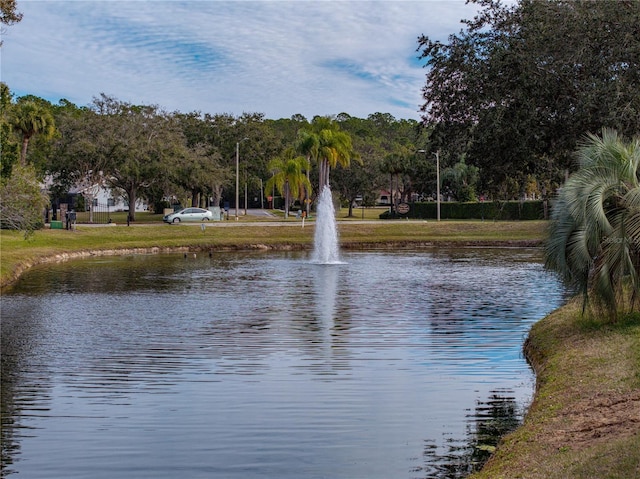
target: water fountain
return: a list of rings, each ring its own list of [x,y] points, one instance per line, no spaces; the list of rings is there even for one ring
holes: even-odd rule
[[[329,186],[324,186],[318,202],[314,239],[314,249],[312,257],[312,262],[320,264],[340,264],[339,253],[337,229],[335,218],[335,210],[333,204],[332,195]]]

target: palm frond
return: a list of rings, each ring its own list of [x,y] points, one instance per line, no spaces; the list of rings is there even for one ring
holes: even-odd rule
[[[625,296],[625,288],[631,288],[632,306],[640,293],[640,190],[638,172],[640,161],[640,140],[625,142],[615,131],[604,129],[600,137],[589,134],[576,152],[579,168],[558,191],[557,197],[552,206],[551,222],[546,250],[546,266],[560,273],[565,280],[584,292],[586,302],[588,294],[592,294],[603,309],[614,315]]]

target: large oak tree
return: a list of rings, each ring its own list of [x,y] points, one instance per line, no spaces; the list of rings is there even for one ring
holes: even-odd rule
[[[425,102],[422,108],[424,122],[433,128],[434,146],[458,155],[466,153],[467,161],[481,168],[483,185],[492,191],[507,196],[519,193],[504,188],[514,178],[521,190],[528,175],[535,175],[543,186],[559,185],[571,163],[570,159],[578,141],[585,133],[598,131],[603,127],[609,127],[629,136],[637,133],[640,122],[640,18],[640,1],[526,0],[506,6],[495,0],[471,0],[482,8],[474,19],[463,21],[464,29],[443,43],[422,35],[419,39],[419,50],[428,70],[423,93]]]
[[[99,176],[108,187],[123,190],[129,205],[129,216],[131,221],[135,221],[135,205],[142,192],[167,175],[172,163],[184,157],[184,140],[181,130],[172,117],[155,106],[149,105],[134,105],[119,101],[104,94],[95,98],[89,110],[84,113],[81,118],[82,125],[78,125],[79,130],[73,131],[75,151],[67,156],[69,163],[84,158],[90,161],[92,166],[91,171],[94,177]]]

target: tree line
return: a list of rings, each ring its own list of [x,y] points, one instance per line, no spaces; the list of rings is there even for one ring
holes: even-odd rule
[[[7,85],[3,85],[2,136],[2,176],[6,178],[14,163],[34,165],[39,174],[53,175],[55,192],[75,183],[99,179],[124,192],[129,202],[142,196],[156,206],[168,195],[189,199],[193,205],[208,196],[214,203],[234,197],[234,160],[236,143],[241,142],[241,181],[255,198],[259,181],[269,181],[275,174],[273,160],[299,159],[301,173],[316,186],[314,190],[295,181],[270,180],[294,199],[317,195],[321,185],[329,182],[329,169],[335,169],[330,184],[347,205],[361,195],[369,205],[380,188],[398,192],[398,201],[435,196],[435,156],[439,152],[443,196],[470,202],[481,196],[490,199],[550,198],[575,167],[574,153],[582,137],[608,127],[629,138],[637,134],[640,123],[640,0],[597,2],[585,0],[525,0],[504,6],[497,0],[473,0],[480,8],[476,18],[463,21],[463,29],[443,42],[419,36],[417,52],[426,64],[426,81],[423,90],[422,122],[398,119],[387,113],[375,113],[364,119],[342,113],[332,117],[267,119],[260,113],[227,114],[166,112],[157,106],[132,104],[101,94],[88,106],[77,106],[63,99],[56,105],[31,95],[14,99]],[[4,18],[8,25],[20,19],[13,1]]]
[[[259,196],[261,184],[265,193],[274,186],[283,197],[287,189],[290,205],[294,200],[314,199],[322,186],[330,183],[346,202],[362,195],[372,205],[380,188],[388,187],[388,164],[391,157],[403,157],[408,164],[426,135],[417,120],[398,120],[388,114],[374,114],[365,119],[355,118],[345,113],[332,117],[317,116],[310,120],[296,114],[289,119],[269,120],[259,113],[245,113],[239,116],[223,114],[168,112],[157,106],[131,104],[103,94],[94,98],[90,105],[80,107],[66,100],[53,104],[41,98],[30,95],[14,98],[6,84],[2,84],[3,113],[2,118],[3,178],[8,178],[14,165],[32,166],[40,178],[49,177],[51,194],[62,197],[71,187],[99,183],[122,192],[130,205],[142,197],[161,211],[166,199],[172,197],[195,206],[234,201],[236,174],[236,157],[238,153],[241,197],[246,187],[251,197]],[[404,182],[398,194],[407,199],[417,189],[409,182]],[[434,176],[432,167],[422,172],[424,178]],[[292,162],[298,164],[298,168],[290,168]]]
[[[357,196],[370,205],[381,188],[397,193],[397,201],[432,197],[437,188],[434,154],[442,164],[441,186],[445,195],[461,201],[534,197],[554,198],[546,263],[586,295],[593,294],[612,316],[623,303],[636,310],[640,291],[640,94],[640,0],[597,1],[585,0],[523,0],[505,5],[498,0],[469,0],[479,6],[478,14],[444,42],[420,35],[417,50],[426,67],[421,121],[397,119],[386,113],[375,113],[364,119],[343,113],[330,117],[267,119],[261,113],[226,114],[167,112],[155,105],[135,105],[101,94],[88,106],[77,106],[63,99],[57,105],[32,95],[15,98],[6,84],[0,82],[1,226],[28,230],[39,222],[39,210],[48,200],[40,191],[40,180],[48,176],[52,195],[63,195],[71,186],[99,181],[123,193],[131,206],[141,196],[160,210],[166,198],[175,197],[194,205],[231,199],[239,182],[254,197],[263,181],[284,196],[286,210],[296,198],[308,206],[327,184],[351,207]],[[0,24],[9,25],[22,20],[13,0],[0,2]]]

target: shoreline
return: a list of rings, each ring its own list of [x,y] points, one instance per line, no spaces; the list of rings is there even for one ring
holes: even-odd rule
[[[39,256],[33,260],[25,260],[14,265],[12,275],[0,278],[0,292],[19,280],[20,276],[33,267],[43,264],[55,263],[96,256],[106,256],[136,254],[156,254],[185,252],[192,253],[213,253],[229,251],[304,251],[313,249],[313,244],[281,244],[248,243],[235,245],[189,245],[165,247],[159,246],[141,247],[103,248],[53,253]],[[340,244],[341,249],[348,250],[420,249],[464,247],[489,248],[524,248],[528,247],[539,248],[544,243],[540,240],[507,240],[485,241],[401,241],[377,242],[345,242]]]
[[[534,370],[536,381],[534,393],[522,425],[501,440],[496,450],[482,470],[470,476],[471,479],[504,479],[625,478],[640,477],[640,317],[638,313],[617,324],[600,323],[597,318],[580,316],[580,300],[574,299],[534,324],[523,345],[524,354]],[[267,229],[283,231],[272,236],[257,227],[249,239],[245,228],[225,228],[226,231],[245,230],[244,236],[203,236],[188,238],[186,228],[177,239],[169,236],[180,228],[156,229],[143,240],[126,236],[138,228],[120,229],[118,235],[110,238],[94,237],[84,231],[79,233],[42,235],[45,241],[35,242],[2,232],[3,260],[10,264],[3,269],[1,288],[9,287],[27,270],[40,264],[60,262],[83,257],[131,254],[157,254],[175,252],[221,252],[225,251],[308,250],[312,248],[312,227],[309,231],[283,227]],[[429,232],[397,231],[388,224],[373,230],[366,224],[342,234],[340,247],[345,250],[386,249],[419,249],[461,247],[539,247],[544,243],[540,232],[545,228],[517,225],[465,223],[436,225],[432,223],[415,228],[429,228]],[[486,233],[491,226],[494,238],[474,239]],[[526,235],[512,230],[519,227],[527,229]]]
[[[193,245],[169,247],[141,247],[129,248],[125,247],[61,252],[40,256],[34,262],[24,262],[16,267],[14,277],[2,284],[2,289],[8,288],[21,278],[19,277],[30,269],[41,265],[61,263],[78,259],[100,257],[135,255],[148,255],[177,253],[202,254],[215,254],[227,252],[294,251],[309,251],[313,248],[313,244],[281,244],[247,243],[245,244],[218,246],[220,245]],[[343,243],[339,246],[343,251],[408,250],[425,250],[441,248],[495,248],[499,249],[520,248],[539,248],[543,245],[541,240],[495,240],[463,241],[442,240],[438,241],[400,241],[376,242],[352,241]],[[527,409],[531,404],[526,404]]]
[[[536,380],[532,401],[520,426],[502,438],[495,452],[480,471],[471,475],[468,479],[563,479],[640,478],[640,313],[632,313],[613,324],[601,321],[592,314],[581,315],[582,297],[575,297],[533,325],[523,345],[523,352],[534,372]]]
[[[209,250],[231,251],[245,249],[301,249],[312,248],[315,227],[303,228],[301,223],[285,222],[241,222],[224,225],[208,225],[204,228],[157,224],[141,224],[133,227],[121,226],[102,228],[79,225],[73,230],[39,230],[26,240],[21,232],[0,230],[1,256],[0,269],[0,288],[10,284],[30,267],[62,254],[89,254],[112,250],[159,251]],[[339,246],[344,249],[413,248],[447,246],[536,246],[541,244],[546,234],[547,222],[542,220],[522,222],[490,222],[449,220],[441,222],[411,221],[394,222],[372,221],[338,221]]]

